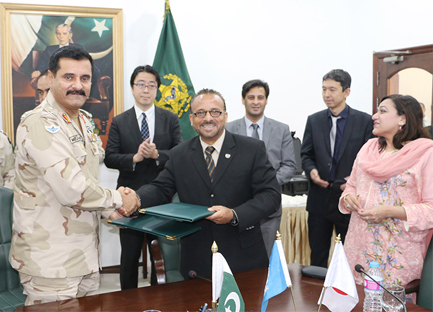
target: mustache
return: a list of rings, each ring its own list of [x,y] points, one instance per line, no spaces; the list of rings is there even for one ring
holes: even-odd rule
[[[207,125],[215,125],[216,127],[217,123],[213,121],[206,121],[201,123],[200,122],[200,126]]]
[[[87,95],[85,93],[84,90],[68,90],[66,94],[67,95],[71,94],[75,94],[85,96]]]

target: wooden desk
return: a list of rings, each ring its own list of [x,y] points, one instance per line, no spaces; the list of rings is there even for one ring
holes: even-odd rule
[[[211,283],[199,279],[147,287],[105,294],[38,305],[17,308],[16,311],[135,311],[143,311],[149,309],[157,309],[161,311],[197,311],[206,301],[209,305],[212,299],[211,288]],[[301,276],[300,270],[302,266],[298,264],[290,264],[289,269],[293,285],[293,289],[298,311],[317,311],[318,307],[317,302],[319,298],[324,281]],[[251,271],[236,273],[235,277],[245,302],[245,311],[260,311],[263,296],[263,292],[267,277],[267,269],[260,269]],[[290,290],[286,291],[270,300],[266,311],[294,311]],[[360,301],[353,311],[362,311],[362,306],[364,295],[362,287],[358,286]],[[429,310],[409,303],[407,307],[408,311],[429,311]],[[326,307],[322,306],[321,311],[329,311]]]

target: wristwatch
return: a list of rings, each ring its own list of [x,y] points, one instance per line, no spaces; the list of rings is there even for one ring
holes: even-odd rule
[[[233,213],[233,218],[230,223],[233,226],[238,226],[239,222],[239,220],[237,214],[234,209],[231,209]]]

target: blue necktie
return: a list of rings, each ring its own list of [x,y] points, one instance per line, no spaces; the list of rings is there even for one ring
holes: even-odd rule
[[[149,138],[149,131],[145,113],[143,112],[142,114],[143,116],[141,128],[141,134],[143,141]]]

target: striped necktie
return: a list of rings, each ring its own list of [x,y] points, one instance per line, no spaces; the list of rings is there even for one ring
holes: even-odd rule
[[[207,169],[212,183],[213,181],[213,175],[215,167],[215,164],[212,157],[212,153],[213,153],[215,149],[213,146],[209,146],[205,149],[206,157],[206,161]]]

